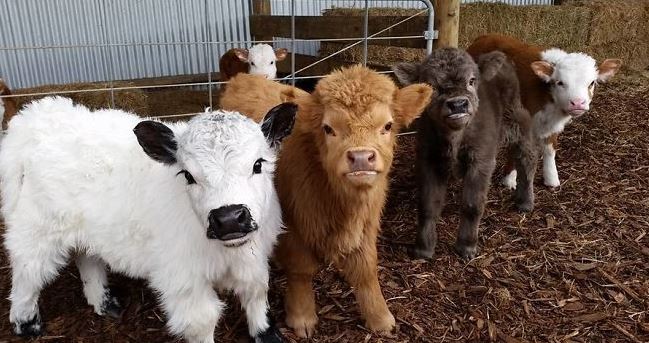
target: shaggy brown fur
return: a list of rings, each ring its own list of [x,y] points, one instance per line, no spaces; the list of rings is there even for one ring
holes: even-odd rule
[[[428,103],[432,94],[431,86],[416,84],[400,89],[387,77],[359,65],[334,72],[319,82],[313,94],[293,89],[296,96],[293,101],[298,104],[298,114],[293,132],[283,143],[276,171],[276,183],[288,232],[280,237],[276,258],[285,271],[288,283],[285,301],[287,315],[286,322],[300,336],[312,336],[317,320],[312,280],[322,262],[333,262],[353,288],[359,307],[369,329],[382,332],[392,330],[396,323],[382,295],[378,281],[376,242],[388,185],[388,173],[392,162],[397,132],[416,118]],[[232,79],[225,92],[222,102],[224,109],[237,110],[258,119],[258,114],[279,103],[291,88],[274,82],[243,76]],[[250,111],[253,100],[259,108]]]
[[[0,101],[2,101],[4,108],[4,114],[2,120],[2,129],[6,131],[8,122],[17,112],[17,106],[16,102],[14,98],[2,98]],[[12,94],[9,88],[1,78],[0,80],[0,96],[7,96]]]
[[[449,178],[453,173],[463,179],[461,217],[456,249],[463,258],[470,259],[475,257],[477,252],[478,227],[484,208],[492,174],[495,167],[497,152],[502,140],[507,138],[515,148],[517,165],[520,171],[519,184],[516,194],[516,202],[520,209],[530,211],[533,205],[534,154],[535,150],[531,130],[531,118],[521,105],[517,78],[512,64],[503,53],[497,52],[483,55],[478,62],[480,69],[467,53],[458,48],[437,49],[421,63],[401,63],[393,68],[400,81],[405,84],[422,81],[426,81],[438,89],[439,95],[430,105],[419,123],[416,167],[420,185],[417,241],[414,253],[416,257],[431,258],[434,254],[437,241],[436,225],[443,207]]]
[[[220,107],[224,109],[235,109],[259,122],[263,119],[268,109],[273,107],[273,104],[277,104],[292,101],[296,98],[309,95],[308,93],[300,89],[276,82],[267,82],[264,76],[241,73],[234,76],[224,89],[219,101]],[[245,97],[245,101],[242,101],[242,97]]]
[[[234,48],[229,50],[223,55],[221,57],[219,61],[219,73],[220,81],[227,81],[236,75],[240,73],[248,73],[250,66],[248,63],[242,61],[240,56],[244,56],[247,57],[248,53],[245,49]]]

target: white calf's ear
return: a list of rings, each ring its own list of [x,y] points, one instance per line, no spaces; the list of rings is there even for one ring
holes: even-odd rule
[[[415,63],[399,63],[392,66],[392,69],[400,83],[405,86],[418,82],[419,78],[419,64]]]
[[[281,61],[285,59],[287,57],[288,53],[287,49],[283,48],[280,48],[275,50],[275,54],[276,58],[277,61]]]
[[[553,65],[548,62],[544,61],[536,61],[531,63],[531,67],[534,73],[542,80],[547,83],[548,83],[552,80],[551,79],[554,69]]]
[[[248,60],[249,56],[249,53],[247,49],[234,48],[233,50],[238,59],[243,62],[246,63],[250,60]]]
[[[298,107],[295,103],[286,102],[272,108],[266,115],[261,125],[261,129],[268,142],[271,147],[276,147],[282,140],[284,138],[289,135],[293,128]]]
[[[611,77],[615,75],[620,68],[622,64],[622,60],[618,59],[607,59],[602,62],[598,68],[599,72],[598,77],[598,82],[604,82],[608,81]]]
[[[177,147],[177,143],[173,131],[163,124],[159,122],[151,121],[144,121],[137,124],[137,125],[133,130],[137,138],[138,142],[141,146],[146,154],[154,160],[161,163],[169,165],[175,164],[177,161],[176,157]]]

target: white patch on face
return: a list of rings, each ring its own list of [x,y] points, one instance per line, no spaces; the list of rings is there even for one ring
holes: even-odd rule
[[[559,133],[563,131],[566,125],[572,120],[572,116],[566,115],[553,103],[548,103],[544,108],[533,116],[533,126],[535,134],[538,138],[544,139],[555,133]]]
[[[598,75],[596,61],[588,55],[581,53],[567,53],[559,49],[550,49],[542,52],[542,59],[547,62],[553,64],[554,68],[551,79],[552,87],[551,93],[554,101],[557,107],[566,114],[579,115],[584,113],[589,110],[592,98],[594,83],[597,79]]]
[[[271,46],[267,44],[258,44],[251,47],[249,50],[248,62],[250,65],[249,74],[262,75],[269,79],[276,78],[277,69],[276,66],[276,57],[275,52]]]
[[[243,205],[247,207],[253,219],[261,228],[265,224],[268,213],[279,213],[279,205],[273,183],[274,164],[276,159],[274,150],[270,148],[258,124],[249,119],[233,113],[220,113],[213,115],[204,115],[196,117],[189,122],[187,130],[178,138],[179,147],[177,155],[179,169],[187,170],[197,183],[187,185],[188,193],[194,210],[201,222],[207,227],[209,226],[208,218],[210,211],[228,205]],[[254,164],[260,159],[266,160],[261,163],[261,174],[254,173]],[[185,177],[178,175],[178,182],[186,183]]]

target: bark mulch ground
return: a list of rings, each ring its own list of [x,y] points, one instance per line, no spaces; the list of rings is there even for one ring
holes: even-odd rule
[[[457,185],[449,190],[448,202],[438,226],[440,243],[433,261],[410,260],[405,249],[414,240],[416,186],[413,176],[414,136],[401,137],[391,180],[391,189],[383,220],[383,232],[379,241],[381,285],[390,307],[397,319],[398,327],[393,337],[380,337],[364,329],[351,290],[331,268],[326,268],[315,280],[321,322],[313,342],[476,342],[480,341],[529,342],[649,342],[649,182],[649,79],[645,76],[623,78],[599,89],[591,112],[573,123],[561,137],[558,164],[562,185],[557,191],[544,188],[539,174],[536,181],[536,209],[530,214],[518,214],[513,208],[509,191],[495,184],[489,194],[489,202],[482,221],[479,257],[467,263],[460,260],[452,250],[458,222]],[[42,314],[47,323],[47,335],[36,340],[40,342],[166,342],[179,340],[166,334],[163,314],[145,282],[111,274],[111,282],[120,292],[127,309],[120,320],[98,318],[85,302],[76,270],[69,266],[43,293],[40,302]],[[246,342],[246,320],[235,299],[228,296],[229,308],[216,331],[217,342]],[[11,335],[8,318],[9,306],[10,271],[5,253],[0,249],[0,342],[19,342]],[[278,318],[283,318],[281,299],[286,280],[276,271],[272,277],[271,305]],[[291,340],[296,339],[288,329],[282,329]]]

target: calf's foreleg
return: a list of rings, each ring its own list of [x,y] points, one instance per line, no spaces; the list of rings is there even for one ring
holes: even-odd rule
[[[305,338],[313,336],[318,321],[316,310],[315,295],[313,289],[313,278],[318,268],[319,264],[316,258],[312,252],[303,242],[292,235],[290,231],[280,237],[278,246],[276,250],[278,262],[285,271],[287,278],[287,287],[285,297],[286,324],[293,329],[297,336]]]
[[[559,186],[560,182],[556,165],[555,156],[556,158],[556,151],[558,140],[558,134],[553,134],[546,139],[544,143],[543,150],[543,173],[544,183],[546,186],[554,188]]]
[[[253,279],[246,277],[239,279],[234,286],[237,295],[246,313],[250,337],[253,338],[255,343],[280,343],[285,341],[282,336],[275,326],[269,311],[268,296],[268,285],[269,277],[267,267],[262,270],[252,271],[248,270],[242,273],[248,277],[253,273]],[[266,261],[257,261],[261,263],[266,263]]]
[[[353,287],[355,296],[362,315],[365,319],[366,325],[370,330],[378,332],[391,332],[395,325],[395,319],[389,310],[382,294],[378,279],[378,274],[376,241],[376,237],[366,237],[360,247],[340,261],[339,265],[346,280]]]
[[[418,202],[418,224],[417,235],[413,255],[417,258],[433,258],[437,242],[437,236],[436,225],[444,205],[449,175],[443,162],[439,162],[435,165],[431,163],[426,163],[426,159],[418,156],[416,169],[420,187]]]
[[[464,167],[466,171],[463,176],[463,185],[461,206],[460,213],[460,222],[457,241],[455,246],[456,250],[461,257],[468,260],[473,259],[477,254],[478,232],[480,220],[483,213],[492,174],[495,167],[495,155],[492,159],[482,161],[472,160],[468,161]]]
[[[515,157],[515,162],[517,173],[516,191],[515,192],[514,201],[519,211],[524,212],[531,212],[534,207],[534,178],[537,167],[538,155],[538,148],[535,139],[530,132],[522,134],[520,141],[512,147]]]

